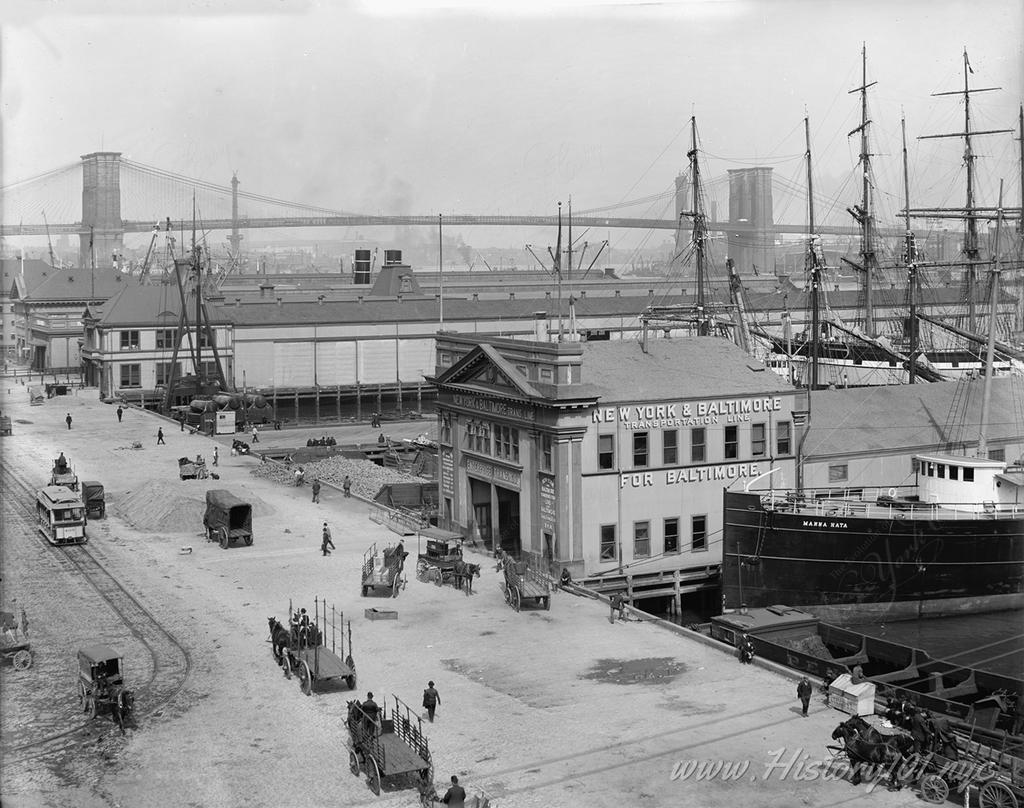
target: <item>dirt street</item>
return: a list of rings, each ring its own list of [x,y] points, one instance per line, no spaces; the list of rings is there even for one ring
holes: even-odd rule
[[[367,545],[393,543],[398,537],[369,520],[366,503],[326,487],[317,506],[307,488],[286,487],[250,476],[256,458],[230,456],[230,438],[219,438],[221,480],[178,480],[176,458],[200,453],[210,460],[215,440],[179,432],[174,422],[131,409],[122,421],[89,390],[30,408],[23,387],[5,396],[2,411],[14,419],[14,435],[0,439],[4,465],[33,489],[45,484],[52,457],[64,450],[80,479],[98,479],[107,486],[108,518],[89,521],[90,549],[187,651],[190,668],[178,696],[154,714],[140,696],[136,723],[123,738],[107,715],[38,757],[7,754],[35,738],[82,719],[75,696],[77,647],[104,641],[124,651],[127,683],[147,678],[153,666],[147,647],[61,559],[65,551],[43,545],[4,504],[2,605],[27,608],[37,663],[27,671],[2,670],[3,767],[0,778],[4,806],[248,806],[411,806],[418,803],[415,789],[386,791],[378,798],[348,769],[345,690],[305,697],[295,679],[287,680],[271,656],[267,617],[287,618],[288,602],[312,610],[315,596],[324,598],[351,618],[360,700],[372,689],[379,702],[395,693],[420,712],[422,689],[433,679],[442,698],[434,724],[424,723],[440,788],[457,773],[471,796],[484,788],[500,808],[651,806],[918,805],[910,789],[894,794],[813,776],[808,764],[824,759],[831,731],[843,717],[815,697],[809,719],[801,718],[793,680],[647,622],[609,624],[607,606],[560,591],[548,611],[525,609],[517,614],[504,603],[492,559],[470,552],[466,559],[484,565],[472,596],[415,580],[416,539],[406,540],[408,584],[397,599],[360,597],[360,562]],[[253,503],[254,545],[223,549],[203,537],[201,497],[209,487],[225,488]],[[683,778],[679,763],[698,759],[750,764],[735,780]],[[376,441],[369,425],[308,431],[335,435],[339,442]],[[267,433],[275,445],[305,445],[306,431]],[[432,423],[388,424],[391,436],[414,437]],[[367,607],[398,609],[397,621],[369,621],[363,615]],[[337,549],[327,558],[320,552],[320,526],[327,520]],[[160,425],[167,445],[155,445]]]

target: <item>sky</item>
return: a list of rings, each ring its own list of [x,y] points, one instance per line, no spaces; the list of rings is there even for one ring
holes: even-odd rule
[[[856,202],[858,139],[846,136],[858,123],[861,52],[866,46],[875,167],[882,205],[897,210],[902,198],[899,136],[901,111],[907,118],[913,194],[957,200],[962,192],[946,174],[955,174],[963,149],[956,141],[916,141],[917,135],[960,131],[963,99],[930,95],[963,88],[963,49],[969,51],[973,85],[1003,89],[971,98],[978,128],[1017,128],[1017,109],[1024,95],[1024,4],[1018,0],[859,0],[684,0],[662,3],[589,3],[566,0],[490,3],[256,1],[160,2],[6,0],[0,33],[0,100],[2,104],[2,186],[72,163],[91,150],[116,150],[134,162],[226,185],[236,171],[244,190],[341,211],[392,214],[408,213],[549,214],[571,197],[577,211],[654,198],[618,211],[623,215],[673,217],[667,194],[688,159],[690,116],[696,117],[706,179],[720,199],[726,169],[765,164],[795,186],[805,182],[803,117],[809,116],[816,187]],[[1000,175],[1019,201],[1018,145],[1008,135],[978,139],[980,191],[994,199]],[[776,221],[804,221],[804,207],[777,202]],[[70,194],[69,211],[80,213],[80,191]]]

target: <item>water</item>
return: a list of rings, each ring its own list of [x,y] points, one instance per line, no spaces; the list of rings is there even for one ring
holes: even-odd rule
[[[889,623],[853,624],[844,627],[861,633],[925,650],[933,658],[947,660],[954,663],[1024,680],[1024,611],[1005,611],[988,614],[915,620]]]

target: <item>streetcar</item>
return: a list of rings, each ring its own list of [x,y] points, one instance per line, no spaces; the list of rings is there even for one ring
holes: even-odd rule
[[[85,507],[78,493],[64,486],[46,486],[38,491],[36,503],[38,528],[51,544],[58,545],[83,543],[87,541],[85,530],[86,520]]]

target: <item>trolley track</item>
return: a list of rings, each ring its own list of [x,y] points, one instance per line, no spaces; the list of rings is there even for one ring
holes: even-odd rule
[[[187,648],[110,571],[102,548],[86,544],[57,547],[51,544],[38,532],[33,505],[36,494],[27,480],[11,465],[12,453],[8,452],[0,466],[5,492],[5,520],[12,519],[22,522],[23,532],[32,536],[49,561],[59,572],[85,582],[113,613],[126,632],[148,651],[152,662],[147,677],[141,682],[133,681],[129,683],[136,694],[136,716],[149,717],[159,713],[176,698],[185,686],[193,670],[193,661]],[[6,763],[15,763],[50,754],[74,743],[94,722],[81,720],[77,711],[61,729],[51,725],[45,728],[41,737],[0,747]],[[19,467],[34,461],[22,455]],[[9,523],[5,532],[11,533]]]

